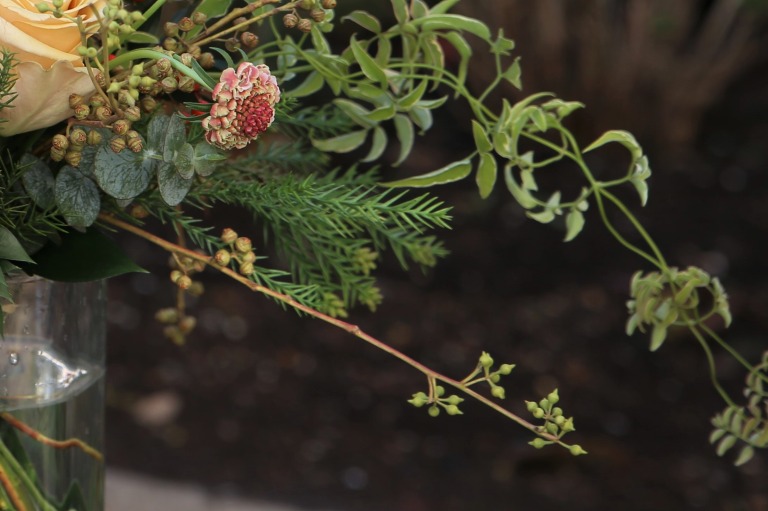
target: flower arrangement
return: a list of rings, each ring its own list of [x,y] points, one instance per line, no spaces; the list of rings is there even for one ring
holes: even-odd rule
[[[374,309],[383,299],[374,279],[378,258],[389,250],[403,266],[433,267],[447,252],[431,230],[449,227],[450,209],[430,194],[411,192],[473,177],[481,198],[490,195],[500,181],[531,219],[543,223],[563,220],[566,243],[579,235],[585,223],[584,211],[593,206],[610,234],[654,269],[636,274],[630,285],[628,333],[649,332],[652,351],[662,346],[671,327],[687,328],[703,347],[714,373],[710,344],[720,345],[747,369],[746,404],[740,405],[713,380],[727,407],[712,420],[719,455],[739,444],[737,463],[744,463],[768,443],[766,410],[768,358],[753,366],[725,343],[708,320],[717,316],[727,325],[731,320],[726,293],[717,279],[694,267],[682,270],[669,266],[657,244],[612,189],[630,186],[645,205],[651,171],[642,148],[630,133],[614,129],[583,147],[566,126],[568,116],[585,105],[539,92],[495,108],[489,98],[504,87],[521,88],[521,64],[513,55],[514,42],[479,20],[450,12],[458,1],[391,0],[392,26],[365,10],[346,10],[334,0],[257,0],[239,5],[228,0],[203,0],[190,4],[109,0],[31,2],[1,1],[0,145],[3,168],[0,174],[0,265],[5,273],[21,270],[55,280],[100,279],[139,269],[102,233],[106,228],[136,235],[172,254],[171,282],[179,289],[178,305],[157,312],[167,337],[181,345],[196,323],[184,305],[184,294],[203,292],[194,275],[209,267],[289,307],[327,322],[400,359],[425,375],[428,386],[408,401],[433,416],[459,414],[465,396],[479,401],[534,433],[533,447],[559,444],[577,456],[587,451],[563,439],[576,428],[559,404],[558,390],[525,404],[532,418],[526,419],[499,404],[506,392],[500,381],[514,369],[483,352],[467,376],[457,380],[432,370],[344,320],[354,305]],[[469,105],[475,149],[468,157],[420,175],[393,179],[393,171],[372,166],[397,166],[409,156],[417,135],[432,127],[432,114],[452,97]],[[221,205],[236,206],[254,214],[266,234],[262,242],[228,228],[214,235],[195,214]],[[572,198],[558,190],[542,198],[536,179],[539,170],[556,162],[571,162],[583,178],[583,188]],[[629,162],[622,178],[599,181],[584,156],[611,143],[626,148]],[[474,48],[472,40],[495,59],[496,77],[479,95],[467,85]],[[257,247],[269,240],[287,263],[287,269],[270,267]],[[344,171],[334,168],[334,153],[353,153],[359,163]],[[624,216],[641,242],[633,242],[611,219],[610,211]],[[159,223],[173,226],[176,239],[164,239],[147,229]],[[354,34],[342,44],[331,38],[337,25],[350,26]],[[446,50],[457,54],[456,66],[446,66]],[[399,152],[392,162],[385,151],[395,143]],[[0,296],[10,299],[0,273]],[[488,395],[475,389],[487,384]]]

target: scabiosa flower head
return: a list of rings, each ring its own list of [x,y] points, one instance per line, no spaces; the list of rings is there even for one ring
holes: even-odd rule
[[[262,64],[256,65],[249,62],[243,62],[235,69],[229,68],[222,72],[219,82],[212,91],[213,104],[210,111],[210,115],[203,120],[202,125],[206,133],[206,140],[212,145],[227,150],[244,148],[249,142],[255,139],[272,124],[275,114],[274,106],[280,99],[280,91],[275,77],[271,75],[268,67]]]

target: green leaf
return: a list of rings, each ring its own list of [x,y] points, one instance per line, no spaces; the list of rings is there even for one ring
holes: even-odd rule
[[[490,153],[485,152],[480,154],[480,159],[476,176],[476,183],[478,187],[481,198],[485,199],[489,196],[493,189],[497,178],[497,162],[495,157]]]
[[[312,71],[301,84],[291,89],[285,91],[286,96],[296,98],[305,97],[315,93],[321,89],[325,82],[322,75],[316,71]]]
[[[204,13],[210,18],[217,18],[223,16],[229,12],[231,6],[232,0],[202,0],[195,10]],[[188,37],[196,35],[202,30],[203,26],[195,26],[189,33]]]
[[[573,240],[582,230],[585,224],[585,219],[583,213],[575,207],[566,215],[566,235],[563,241],[567,242]]]
[[[47,209],[54,205],[55,201],[54,192],[54,186],[55,180],[53,174],[50,169],[43,161],[29,153],[25,153],[20,160],[19,166],[26,167],[22,176],[22,183],[27,193],[35,204],[42,209]]]
[[[408,21],[409,17],[408,9],[405,0],[391,0],[392,5],[394,14],[399,25],[403,25]]]
[[[412,15],[415,19],[424,17],[429,14],[429,8],[426,3],[421,0],[411,0],[411,11]]]
[[[451,44],[460,56],[459,70],[457,75],[459,83],[464,83],[468,72],[469,61],[473,52],[470,44],[466,40],[460,32],[452,31],[454,32],[441,33],[440,35]]]
[[[184,178],[178,171],[178,167],[175,167],[173,163],[164,162],[158,166],[157,175],[160,194],[165,202],[170,206],[174,206],[180,203],[185,197],[192,185],[193,181],[191,178]],[[192,170],[191,175],[195,174]]]
[[[752,459],[754,455],[754,449],[751,445],[747,445],[742,448],[739,455],[734,463],[735,466],[740,466],[746,463]]]
[[[386,148],[388,138],[384,129],[378,126],[373,130],[372,143],[371,148],[367,156],[361,160],[364,162],[369,162],[377,160],[383,153]]]
[[[514,177],[513,170],[513,165],[509,164],[505,166],[505,181],[508,189],[516,201],[525,209],[530,209],[536,206],[537,202],[527,189],[522,188],[517,182]]]
[[[327,139],[311,139],[313,146],[322,151],[329,152],[345,153],[352,151],[362,145],[365,141],[367,136],[368,130],[359,130]]]
[[[16,237],[12,234],[10,230],[5,227],[0,225],[0,259],[5,259],[7,260],[32,262],[32,260],[23,248]]]
[[[146,157],[142,154],[126,150],[116,153],[107,145],[102,145],[97,151],[94,164],[94,174],[100,188],[109,195],[118,199],[133,199],[146,190],[154,174],[155,160]]]
[[[87,508],[81,487],[77,480],[73,480],[60,506],[59,507],[60,511],[81,510],[86,510]]]
[[[546,131],[548,125],[545,113],[541,108],[535,107],[531,107],[529,111],[530,113],[530,118],[536,128],[540,131]]]
[[[472,129],[474,141],[476,146],[477,150],[483,153],[489,152],[493,150],[493,146],[487,133],[479,122],[473,119],[472,122]]]
[[[59,245],[50,243],[34,255],[35,265],[25,264],[21,267],[29,273],[33,273],[52,280],[72,282],[90,281],[109,278],[131,272],[148,273],[132,261],[124,253],[113,241],[94,228],[90,228],[83,233],[72,230],[62,235]]]
[[[414,24],[421,25],[424,31],[447,30],[462,30],[473,34],[490,43],[491,41],[491,34],[490,30],[486,24],[476,19],[461,15],[455,14],[433,14],[425,18],[414,20]]]
[[[365,11],[357,10],[341,18],[342,22],[348,20],[357,24],[363,28],[376,34],[380,33],[382,29],[380,21],[376,17]]]
[[[140,31],[136,31],[126,35],[122,40],[127,43],[133,43],[151,46],[159,44],[160,41],[158,37],[153,34],[146,32]]]
[[[147,129],[148,135],[148,149],[162,156],[164,161],[173,161],[175,157],[175,153],[186,141],[186,132],[184,121],[177,115],[170,116],[163,114],[156,114],[152,118]]]
[[[425,79],[420,82],[418,86],[412,89],[409,93],[402,97],[397,100],[397,106],[404,110],[407,110],[413,107],[416,103],[420,101],[423,96],[426,92],[428,85],[428,80]]]
[[[553,210],[549,209],[545,209],[538,212],[533,213],[531,212],[527,212],[526,215],[530,218],[536,221],[544,224],[549,223],[555,219],[555,214]]]
[[[311,30],[310,33],[313,46],[319,53],[324,54],[330,54],[331,50],[330,45],[317,25],[313,23],[311,26]]]
[[[427,108],[416,106],[408,111],[408,116],[416,126],[420,128],[421,133],[422,133],[430,129],[433,123],[433,117],[431,111]],[[417,105],[421,103],[420,101]]]
[[[56,203],[61,213],[69,225],[76,227],[88,227],[97,219],[101,204],[98,188],[92,180],[73,167],[67,165],[61,169],[56,178],[54,191]]]
[[[633,135],[627,131],[621,130],[611,130],[606,132],[586,148],[582,151],[585,153],[593,150],[609,143],[619,143],[628,149],[631,153],[633,162],[639,159],[642,155],[642,149]]]
[[[651,338],[650,351],[655,351],[659,349],[665,340],[667,335],[667,330],[668,326],[662,323],[656,323],[653,328]]]
[[[184,143],[179,149],[173,162],[175,166],[176,171],[183,180],[190,180],[194,175],[195,171],[193,162],[195,157],[195,149],[190,143]]]
[[[355,59],[360,66],[364,75],[371,80],[385,86],[387,82],[387,77],[384,71],[379,65],[367,52],[353,36],[350,41],[350,46],[354,55]]]
[[[333,104],[337,106],[340,110],[357,124],[366,128],[371,128],[377,124],[369,118],[370,111],[358,103],[347,99],[333,99]]]
[[[391,119],[395,116],[396,110],[394,105],[390,104],[377,108],[369,113],[366,118],[377,123],[377,124],[383,121]]]
[[[397,161],[392,165],[397,166],[403,162],[407,158],[411,151],[414,143],[415,135],[411,119],[401,114],[397,114],[394,118],[397,139],[400,143],[400,151]]]
[[[450,10],[453,6],[457,4],[460,0],[443,0],[430,9],[432,15],[440,14],[444,14]]]
[[[219,164],[221,162],[226,160],[227,156],[223,154],[213,146],[204,141],[201,141],[196,144],[194,148],[194,158],[192,162],[196,173],[200,176],[205,177],[211,175]]]
[[[472,165],[469,159],[454,162],[434,171],[414,177],[383,183],[382,186],[391,187],[428,187],[457,181],[466,177],[471,173]]]
[[[522,70],[520,64],[520,57],[517,57],[510,66],[503,74],[502,76],[518,90],[522,90],[522,83],[521,78]]]
[[[716,450],[718,456],[723,456],[730,448],[734,446],[737,440],[737,437],[733,435],[728,435],[720,441]]]

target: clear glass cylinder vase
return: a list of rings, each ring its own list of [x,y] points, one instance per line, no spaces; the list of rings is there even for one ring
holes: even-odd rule
[[[3,336],[0,340],[0,509],[35,511],[104,511],[104,465],[102,451],[104,432],[104,382],[106,325],[105,312],[105,286],[103,282],[63,283],[20,274],[8,277],[7,282],[12,302],[1,300],[4,319]]]

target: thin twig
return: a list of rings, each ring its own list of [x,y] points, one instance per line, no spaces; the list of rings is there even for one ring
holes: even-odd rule
[[[103,455],[97,450],[78,438],[71,438],[63,440],[55,440],[46,436],[17,419],[8,412],[1,412],[0,417],[12,426],[33,439],[45,445],[59,449],[74,447],[80,448],[84,452],[98,461],[103,461]]]

